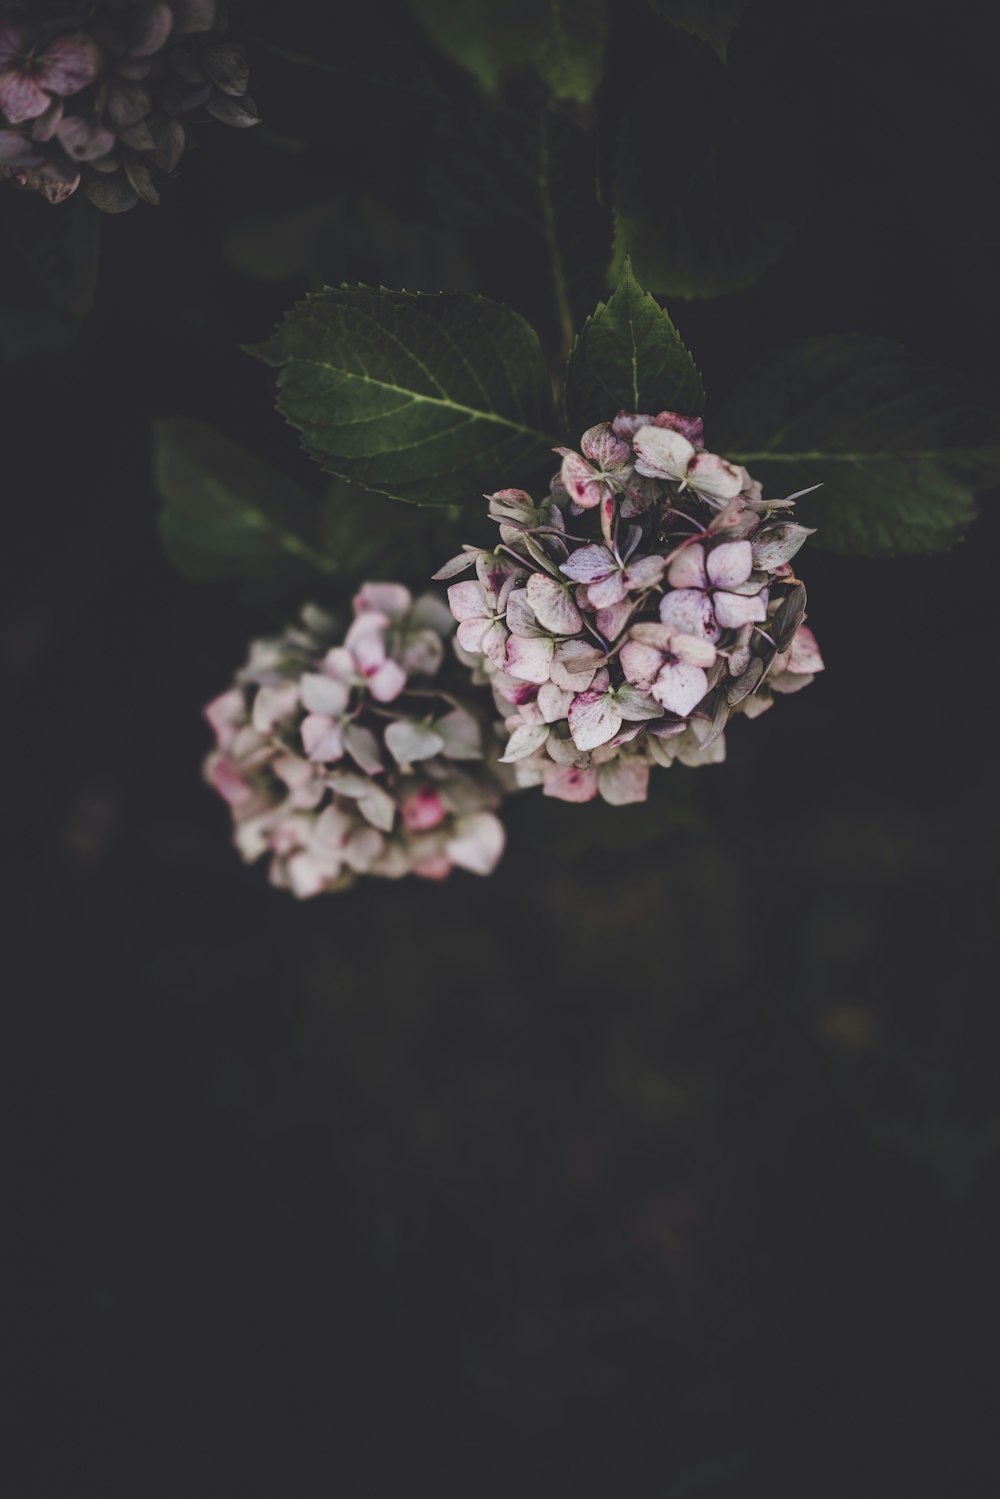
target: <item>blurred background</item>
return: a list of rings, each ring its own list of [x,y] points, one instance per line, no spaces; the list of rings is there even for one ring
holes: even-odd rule
[[[3,443],[7,530],[2,608],[5,906],[13,962],[5,1002],[8,1127],[3,1433],[11,1496],[445,1495],[706,1498],[995,1494],[998,1073],[995,756],[990,709],[995,664],[998,516],[989,506],[964,546],[939,558],[870,561],[805,549],[800,565],[828,669],[807,692],[730,731],[724,768],[661,772],[648,807],[558,806],[529,791],[510,805],[510,848],[495,878],[377,884],[299,905],[231,851],[226,810],[199,781],[209,735],[199,713],[275,619],[238,591],[185,582],[160,553],[149,424],[160,415],[197,415],[315,487],[315,474],[273,409],[270,375],[244,353],[309,286],[324,280],[472,288],[513,303],[556,342],[544,244],[516,215],[515,111],[485,145],[421,88],[464,88],[399,4],[332,16],[300,3],[238,7],[263,127],[205,133],[162,205],[102,222],[100,268],[73,260],[75,299],[26,274],[19,247],[61,211],[3,192]],[[961,8],[755,4],[732,44],[729,75],[694,37],[650,31],[638,5],[613,14],[607,92],[662,90],[664,199],[678,170],[697,182],[713,171],[705,91],[733,75],[748,129],[773,153],[742,163],[791,226],[786,247],[751,287],[670,307],[713,399],[770,346],[810,334],[857,330],[896,338],[995,388],[997,238],[986,166],[998,114],[990,37]],[[575,250],[571,288],[577,323],[604,291],[609,225],[589,203],[607,144],[570,121],[562,223]]]

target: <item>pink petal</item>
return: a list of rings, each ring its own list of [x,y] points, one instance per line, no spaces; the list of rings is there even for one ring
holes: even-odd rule
[[[675,555],[670,563],[667,574],[668,581],[671,587],[677,589],[704,589],[707,585],[707,577],[705,563],[705,549],[701,543],[695,543],[686,547]]]
[[[685,479],[689,466],[695,457],[695,449],[689,440],[681,434],[667,428],[644,426],[634,435],[633,444],[636,456],[635,472],[650,477],[671,480],[677,482]]]
[[[662,580],[666,565],[665,559],[657,555],[650,555],[635,559],[626,567],[624,582],[628,589],[637,591],[657,586]]]
[[[670,654],[678,660],[697,667],[708,668],[714,664],[717,653],[714,645],[703,637],[674,632],[670,644]]]
[[[209,702],[202,712],[214,732],[217,742],[221,745],[232,737],[232,730],[237,726],[244,724],[247,719],[246,705],[243,691],[235,686]]]
[[[608,577],[588,585],[589,602],[594,609],[599,610],[614,606],[626,597],[626,588],[622,572],[616,571]]]
[[[555,635],[568,636],[577,634],[583,626],[582,618],[566,587],[553,578],[541,573],[534,573],[529,577],[526,588],[527,600],[540,624]]]
[[[707,557],[707,569],[709,580],[714,587],[725,589],[734,588],[747,581],[753,569],[753,548],[748,540],[721,543],[712,548]]]
[[[408,613],[412,605],[412,597],[408,589],[399,583],[364,583],[353,600],[355,615],[375,609],[387,616],[389,620],[394,621]]]
[[[573,552],[565,563],[561,564],[560,569],[564,574],[575,581],[590,584],[604,579],[616,572],[617,564],[611,552],[604,546],[593,544],[580,548]]]
[[[407,681],[406,674],[402,667],[394,660],[388,659],[368,676],[368,685],[372,695],[377,701],[385,703],[393,701],[404,689]]]
[[[633,602],[628,597],[624,597],[617,603],[597,611],[595,622],[597,629],[606,640],[614,642],[626,626],[632,614]]]
[[[688,471],[688,481],[698,494],[717,501],[723,501],[735,498],[743,488],[743,475],[738,468],[715,455],[702,451],[693,458]]]
[[[563,458],[560,474],[561,480],[573,502],[582,509],[590,509],[599,504],[604,486],[598,479],[594,469],[582,457],[568,450]]]
[[[543,786],[543,795],[574,803],[582,803],[593,799],[598,794],[598,772],[596,768],[580,768],[553,764],[545,768]]]
[[[714,611],[717,622],[724,629],[738,628],[750,622],[765,622],[767,615],[766,607],[767,597],[766,591],[756,596],[745,596],[724,592],[717,592],[713,598]]]
[[[552,659],[550,675],[552,682],[558,687],[575,693],[586,690],[592,683],[595,673],[603,658],[601,651],[581,640],[570,640],[559,644]]]
[[[502,668],[506,658],[506,649],[509,632],[502,621],[497,620],[487,626],[482,638],[481,649],[483,653],[495,666]],[[458,627],[460,631],[480,622],[469,621]]]
[[[406,828],[415,831],[424,831],[439,825],[447,815],[446,809],[436,791],[429,787],[425,787],[406,798],[399,806],[403,823]]]
[[[587,430],[581,440],[581,448],[585,457],[595,464],[601,472],[619,468],[628,463],[631,455],[628,443],[615,435],[610,423],[601,423]]]
[[[793,673],[814,673],[824,669],[824,663],[814,634],[806,625],[800,625],[789,647],[786,670]]]
[[[720,632],[713,613],[712,601],[707,594],[694,590],[678,590],[668,594],[660,601],[660,620],[687,634],[699,635],[706,639],[717,640]]]
[[[618,806],[645,802],[648,794],[649,766],[644,762],[634,759],[624,759],[620,757],[616,760],[601,766],[598,772],[598,781],[601,798],[608,804]]]
[[[211,756],[206,763],[205,774],[209,784],[231,806],[237,807],[245,804],[253,798],[253,789],[229,759],[223,756]]]
[[[557,686],[552,680],[540,686],[536,702],[543,723],[550,724],[566,718],[574,693]]]
[[[702,417],[691,417],[668,411],[662,411],[654,418],[653,425],[658,428],[665,428],[681,433],[697,450],[703,447],[704,424]]]
[[[314,762],[331,763],[342,758],[344,751],[340,725],[327,715],[321,714],[311,714],[302,720],[300,732],[303,746],[309,760]]]
[[[41,56],[38,77],[43,87],[52,93],[62,97],[68,97],[94,82],[100,71],[101,53],[95,42],[85,33],[78,32],[59,35],[50,43]]]
[[[541,684],[549,680],[555,642],[547,638],[529,638],[512,635],[508,641],[504,668],[506,673],[516,679]]]
[[[652,696],[668,710],[681,716],[687,716],[702,699],[708,690],[707,674],[700,668],[683,662],[671,661],[664,664],[651,690]]]
[[[477,617],[462,621],[457,627],[456,638],[460,647],[471,654],[477,655],[482,653],[484,636],[493,628],[489,618]]]
[[[635,640],[628,640],[619,653],[619,660],[627,682],[645,688],[651,687],[663,664],[663,656],[661,651],[652,646],[643,644]]]
[[[447,590],[449,607],[455,620],[461,622],[471,619],[489,617],[493,611],[489,607],[486,591],[480,582],[472,580],[451,585]]]
[[[589,750],[609,741],[622,726],[622,715],[608,693],[590,690],[576,696],[570,706],[567,715],[573,741],[579,750]]]
[[[619,411],[611,424],[613,433],[624,440],[631,440],[641,428],[652,424],[653,418],[649,415]]]
[[[15,125],[44,114],[50,103],[49,95],[35,80],[16,71],[10,71],[0,76],[0,110],[10,124]]]

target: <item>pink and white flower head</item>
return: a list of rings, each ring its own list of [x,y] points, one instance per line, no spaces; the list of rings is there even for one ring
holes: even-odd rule
[[[340,641],[332,618],[311,607],[303,611],[300,624],[274,639],[255,642],[235,683],[204,710],[217,741],[205,764],[205,778],[229,805],[237,848],[247,863],[269,855],[271,882],[302,898],[348,887],[361,873],[395,879],[409,873],[440,880],[456,867],[484,875],[492,872],[504,848],[504,830],[494,811],[500,802],[500,784],[483,763],[493,735],[489,724],[450,692],[441,678],[453,622],[443,603],[432,595],[415,600],[397,584],[366,584],[354,598],[354,622]]]
[[[501,542],[494,552],[468,546],[435,575],[449,583],[449,604],[459,625],[456,650],[478,679],[490,683],[507,740],[502,758],[520,786],[541,785],[545,794],[574,802],[600,797],[615,805],[645,800],[652,766],[717,764],[725,755],[723,731],[733,713],[759,714],[777,693],[804,686],[823,665],[814,637],[804,626],[805,592],[790,563],[810,531],[788,520],[793,498],[764,502],[759,486],[742,466],[706,451],[701,419],[667,411],[654,415],[620,412],[612,422],[589,429],[578,453],[558,448],[562,463],[547,500],[537,503],[523,491],[500,491],[490,499],[490,515],[501,523]],[[478,581],[450,582],[474,566]]]

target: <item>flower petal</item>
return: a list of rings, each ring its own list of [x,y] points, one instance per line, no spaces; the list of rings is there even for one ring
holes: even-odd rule
[[[620,758],[599,767],[598,780],[600,795],[606,803],[616,806],[645,802],[648,794],[649,766],[641,760]]]
[[[589,750],[610,740],[621,727],[623,717],[614,700],[608,692],[587,691],[577,695],[570,706],[567,715],[573,741],[579,750]]]
[[[695,448],[700,450],[703,446],[704,423],[701,417],[686,416],[670,411],[662,411],[656,415],[653,421],[653,425],[658,428],[664,428],[678,432],[690,441]]]
[[[614,642],[625,628],[632,614],[633,602],[626,596],[614,604],[598,610],[595,619],[597,630],[607,641]]]
[[[623,467],[628,463],[631,455],[628,443],[614,433],[610,423],[601,423],[590,428],[584,433],[581,442],[582,453],[602,472]]]
[[[563,585],[545,574],[535,573],[529,577],[526,588],[527,599],[539,623],[547,630],[557,635],[570,636],[579,632],[583,623],[581,615],[570,595],[568,585]]]
[[[302,704],[308,712],[336,716],[342,714],[347,707],[350,696],[350,689],[347,685],[324,674],[304,673],[301,679],[301,696]]]
[[[302,722],[300,729],[302,743],[309,760],[318,763],[332,763],[342,758],[344,751],[341,726],[326,714],[309,714]]]
[[[56,36],[49,44],[41,56],[38,77],[43,87],[55,95],[66,97],[74,94],[95,81],[100,70],[101,51],[91,37],[81,31]]]
[[[638,591],[657,586],[661,582],[667,565],[664,557],[657,555],[649,555],[637,558],[630,562],[625,572],[624,582],[628,589]]]
[[[738,628],[750,622],[764,622],[767,617],[767,590],[755,596],[745,596],[719,591],[713,597],[714,614],[718,623],[724,629]]]
[[[714,587],[725,589],[737,587],[748,579],[753,569],[753,549],[749,541],[742,540],[721,543],[712,548],[707,557],[707,571],[710,582]]]
[[[501,764],[512,764],[532,754],[545,743],[549,735],[549,727],[545,724],[534,724],[524,723],[515,728],[507,744],[503,755],[500,759]]]
[[[407,679],[405,671],[395,660],[388,659],[368,677],[368,685],[372,695],[377,701],[385,703],[393,701],[405,688]]]
[[[528,638],[512,635],[508,641],[504,666],[505,673],[516,679],[540,685],[549,679],[554,650],[554,642],[548,638]]]
[[[488,618],[492,613],[486,591],[480,582],[470,580],[465,582],[451,585],[447,590],[449,607],[455,620],[461,622],[476,618]]]
[[[653,697],[668,710],[681,716],[687,716],[704,697],[708,689],[707,676],[702,668],[678,661],[668,661],[662,668],[651,690]]]
[[[805,625],[800,625],[793,638],[787,653],[786,671],[793,673],[814,673],[824,669],[824,664],[816,638],[812,631]]]
[[[568,450],[564,450],[564,455],[560,475],[563,484],[572,501],[581,509],[592,509],[600,503],[602,491],[606,486],[602,484],[593,468],[580,455]]]
[[[621,571],[616,571],[609,576],[588,585],[589,602],[594,609],[599,610],[611,607],[622,601],[626,595],[626,589],[623,575]]]
[[[646,645],[635,639],[629,639],[619,653],[619,660],[627,683],[643,688],[651,687],[663,664],[663,652],[652,645]]]
[[[711,598],[705,593],[687,589],[670,592],[661,600],[659,611],[661,621],[687,634],[698,635],[710,640],[717,640],[720,632],[714,615]]]
[[[560,688],[551,680],[540,686],[536,703],[543,721],[548,724],[565,719],[574,696],[573,692]]]
[[[624,720],[631,723],[637,723],[662,717],[663,709],[649,694],[635,686],[627,684],[617,689],[615,696],[615,703]]]
[[[607,578],[617,570],[617,564],[614,557],[607,547],[595,543],[576,549],[560,567],[560,571],[575,581],[589,584]]]
[[[734,498],[741,493],[745,476],[740,469],[717,456],[701,450],[696,455],[690,465],[687,476],[690,485],[700,496],[720,502]]]
[[[458,626],[456,634],[457,642],[462,649],[474,655],[482,655],[484,637],[493,628],[490,619],[485,617],[477,617],[462,621]]]
[[[369,729],[355,723],[349,723],[344,727],[343,734],[345,749],[361,770],[370,775],[378,774],[384,769],[377,739]]]
[[[453,835],[449,838],[446,847],[447,855],[453,864],[470,872],[485,876],[493,872],[503,853],[506,839],[503,825],[496,816],[487,812],[473,812],[455,818]]]
[[[470,549],[455,556],[450,559],[431,576],[434,581],[445,581],[465,571],[476,563],[477,553],[475,549]]]
[[[581,768],[552,764],[545,769],[543,787],[543,795],[569,802],[580,803],[592,800],[598,794],[598,772],[596,768]]]
[[[582,640],[568,640],[559,644],[554,653],[551,665],[550,679],[558,687],[575,693],[586,690],[592,683],[595,673],[604,658],[602,651]]]
[[[809,535],[814,534],[814,530],[792,523],[784,523],[759,533],[753,544],[753,564],[755,568],[771,572],[794,557]]]
[[[355,615],[374,610],[384,614],[392,622],[408,613],[412,605],[412,596],[405,586],[393,583],[368,582],[363,585],[352,601]]]
[[[50,103],[49,95],[33,78],[17,71],[12,70],[0,75],[0,111],[13,126],[44,114]]]
[[[390,723],[385,730],[384,738],[386,746],[398,764],[403,765],[430,758],[442,751],[444,747],[444,740],[436,730],[428,725],[401,719]]]
[[[406,828],[415,831],[425,831],[439,825],[447,815],[447,811],[438,794],[432,787],[426,786],[412,793],[401,802],[400,811],[403,824]]]
[[[705,547],[700,543],[694,543],[675,554],[670,563],[667,574],[669,585],[675,589],[705,589],[708,581],[705,563]]]
[[[680,433],[665,427],[643,426],[633,436],[633,445],[636,456],[635,470],[644,476],[680,482],[685,479],[690,464],[695,457],[695,449],[691,442]]]

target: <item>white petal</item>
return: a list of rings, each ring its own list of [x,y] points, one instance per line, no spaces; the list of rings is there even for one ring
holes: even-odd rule
[[[679,433],[667,428],[645,426],[636,432],[633,438],[633,445],[636,456],[635,468],[638,473],[650,477],[680,481],[684,479],[696,451],[692,444]]]
[[[384,832],[390,831],[393,825],[396,809],[396,805],[392,797],[374,782],[369,782],[364,794],[359,797],[357,803],[361,815],[374,827]]]
[[[633,602],[627,596],[616,603],[597,612],[595,623],[598,631],[608,642],[614,642],[625,628],[632,614]]]
[[[343,743],[340,725],[328,716],[320,714],[309,714],[302,722],[300,730],[303,746],[310,761],[317,762],[334,762],[343,756]]]
[[[565,575],[577,582],[591,583],[606,578],[617,569],[617,564],[609,549],[601,545],[591,544],[580,548],[573,552],[560,569]]]
[[[707,569],[709,580],[714,587],[726,589],[737,587],[748,579],[753,569],[753,549],[749,541],[744,540],[720,543],[709,552],[707,560]]]
[[[644,644],[636,640],[628,640],[619,653],[619,658],[626,682],[645,688],[651,687],[663,665],[663,653],[653,646]]]
[[[717,501],[726,501],[740,495],[744,482],[744,472],[716,455],[702,451],[696,455],[689,468],[687,476],[690,484],[698,494]]]
[[[528,638],[512,635],[508,641],[504,672],[515,679],[540,684],[548,681],[555,643],[549,638]]]
[[[454,619],[459,622],[476,618],[488,617],[492,612],[489,607],[486,591],[480,582],[470,580],[465,582],[451,585],[447,590],[449,606]]]
[[[474,760],[482,758],[482,733],[480,724],[476,717],[462,709],[456,709],[435,722],[434,728],[442,740],[442,753],[448,758],[454,760]]]
[[[444,748],[444,741],[439,733],[428,725],[398,719],[386,728],[384,737],[387,748],[400,765],[405,765],[434,756]]]
[[[708,689],[706,673],[701,668],[682,662],[670,661],[663,666],[651,690],[653,697],[670,711],[686,717],[704,697]]]
[[[558,687],[575,693],[585,690],[591,685],[596,671],[603,658],[601,651],[581,640],[570,640],[560,644],[556,649],[551,664],[551,680]]]
[[[483,641],[486,634],[491,628],[491,620],[487,617],[474,617],[462,621],[457,627],[456,638],[460,647],[474,655],[482,654]]]
[[[705,547],[700,543],[693,543],[676,554],[671,561],[667,573],[668,582],[673,589],[704,589],[707,585],[707,576],[705,568]]]
[[[766,607],[767,597],[766,593],[755,596],[745,596],[719,591],[713,597],[714,612],[718,624],[725,629],[738,628],[750,622],[765,622],[767,615]]]
[[[405,586],[395,583],[365,583],[354,598],[353,605],[356,614],[372,610],[380,611],[392,621],[404,616],[410,609],[412,604],[412,596]]]
[[[615,761],[601,766],[598,773],[600,795],[606,803],[617,806],[645,802],[648,794],[649,766],[640,760],[619,758]]]
[[[376,774],[384,769],[377,740],[374,734],[368,729],[355,723],[349,723],[344,730],[344,744],[347,752],[359,767],[367,774]]]
[[[484,811],[460,816],[455,820],[453,836],[448,840],[446,847],[448,857],[454,865],[480,875],[489,875],[494,870],[502,855],[505,844],[505,834],[503,826],[497,817]]]
[[[520,724],[513,732],[507,744],[499,763],[511,764],[532,754],[544,744],[549,735],[548,725]]]
[[[670,654],[685,663],[707,669],[714,664],[717,653],[714,645],[701,637],[675,632],[672,637],[670,648]]]
[[[589,691],[575,696],[567,715],[573,740],[579,750],[588,750],[608,741],[618,732],[622,723],[622,716],[609,693]]]
[[[659,611],[661,621],[687,634],[699,635],[712,641],[717,640],[720,632],[712,608],[712,601],[707,594],[694,590],[677,590],[666,594],[661,601]]]
[[[503,668],[506,656],[506,648],[508,637],[508,630],[502,621],[498,620],[489,625],[482,636],[481,649],[484,655],[498,668]],[[470,621],[459,627],[460,630],[475,622]]]
[[[547,575],[535,572],[528,580],[526,588],[527,599],[539,623],[547,630],[557,635],[568,636],[576,634],[582,627],[582,617],[571,597],[568,588]]]
[[[350,689],[346,684],[323,674],[305,673],[300,680],[302,703],[307,712],[338,716],[346,709],[350,695]]]
[[[545,723],[552,723],[565,718],[574,696],[573,692],[558,687],[552,680],[540,686],[536,704]]]
[[[645,589],[659,585],[667,565],[664,557],[657,555],[648,555],[639,558],[629,564],[626,570],[624,579],[627,589],[636,591]]]
[[[620,571],[616,571],[608,577],[597,582],[588,585],[589,602],[594,609],[601,610],[612,606],[623,600],[627,594],[623,576]]]

